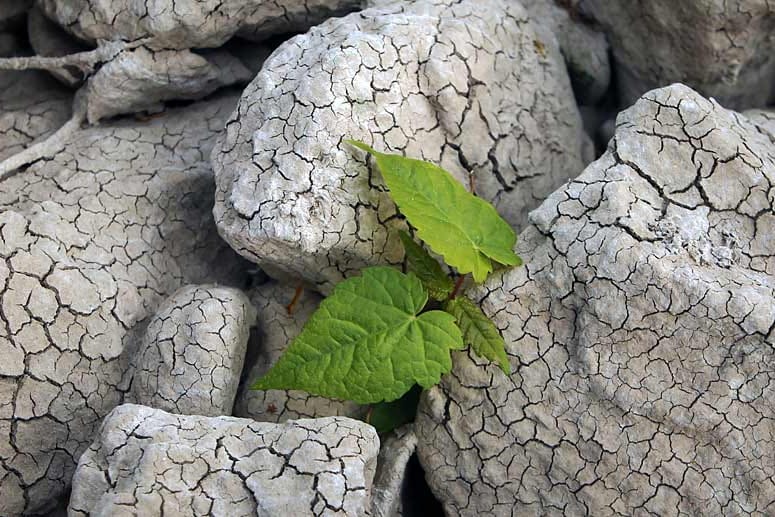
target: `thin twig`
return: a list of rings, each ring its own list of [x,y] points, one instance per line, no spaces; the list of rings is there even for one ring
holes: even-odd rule
[[[296,288],[294,296],[292,300],[286,307],[287,312],[290,316],[292,314],[295,307],[303,292],[304,288],[303,284],[299,283]]]
[[[18,70],[39,69],[52,71],[67,67],[75,67],[85,74],[93,72],[98,65],[112,59],[124,50],[136,48],[148,42],[148,38],[130,42],[118,41],[106,41],[100,42],[98,47],[92,50],[56,57],[33,56],[27,57],[0,58],[0,70]]]
[[[33,144],[16,154],[0,162],[0,181],[4,180],[8,176],[18,169],[41,159],[53,157],[54,155],[62,150],[72,134],[79,130],[86,117],[85,103],[76,98],[74,105],[74,112],[69,120],[55,132],[43,140]]]

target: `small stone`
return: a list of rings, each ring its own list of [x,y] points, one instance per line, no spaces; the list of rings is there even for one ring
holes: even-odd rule
[[[134,372],[131,389],[125,401],[148,406],[174,413],[213,416],[231,415],[238,386],[251,326],[255,320],[255,311],[247,297],[237,289],[212,285],[189,285],[178,290],[160,306],[148,325],[139,349],[133,361]]]
[[[70,516],[110,516],[127,514],[149,516],[174,516],[207,515],[229,517],[260,515],[280,517],[309,514],[363,516],[368,514],[369,497],[379,449],[379,438],[371,426],[345,418],[328,418],[273,424],[229,417],[182,416],[142,406],[127,404],[115,409],[106,417],[92,445],[81,457],[73,482],[73,490],[68,511]]]

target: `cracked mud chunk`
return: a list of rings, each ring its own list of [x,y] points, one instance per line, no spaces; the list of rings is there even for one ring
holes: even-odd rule
[[[172,413],[211,416],[231,415],[238,386],[251,326],[255,320],[255,310],[245,295],[237,289],[212,285],[190,286],[179,289],[163,303],[149,323],[137,354],[132,362],[134,370],[131,388],[126,401],[161,409]]]
[[[194,100],[202,98],[221,87],[249,80],[252,76],[248,69],[236,58],[223,50],[207,51],[201,54],[185,50],[156,50],[143,47],[124,51],[100,68],[90,79],[86,88],[87,104],[87,118],[91,123],[115,115],[162,108],[161,102],[172,100]]]
[[[0,183],[0,421],[0,515],[41,512],[67,488],[80,453],[87,448],[101,419],[121,401],[128,384],[127,369],[144,327],[142,323],[168,295],[187,283],[234,283],[241,261],[218,237],[212,218],[213,177],[207,158],[216,135],[234,105],[235,97],[224,97],[169,112],[148,122],[128,120],[79,131],[54,159],[37,162],[24,171]]]
[[[69,118],[72,104],[72,93],[42,72],[35,71],[13,72],[1,71],[0,76],[0,161],[19,152],[32,142],[47,136],[58,128]]]
[[[283,424],[264,423],[230,417],[213,418],[175,415],[142,406],[127,404],[117,408],[105,419],[93,444],[82,456],[74,479],[69,511],[70,516],[90,516],[141,515],[145,517],[164,516],[272,516],[332,515],[366,516],[379,445],[377,434],[371,426],[346,418],[330,418],[294,421]]]
[[[375,170],[369,170],[360,154],[341,141],[346,138],[361,139],[381,151],[393,151],[438,163],[495,205],[508,222],[520,228],[526,221],[526,214],[569,177],[582,169],[583,130],[562,58],[552,38],[540,52],[535,46],[537,33],[526,11],[514,0],[421,0],[390,3],[322,24],[282,44],[265,63],[263,69],[245,91],[212,158],[217,179],[215,215],[221,234],[233,248],[277,278],[303,279],[325,293],[338,281],[368,264],[401,262],[403,253],[396,230],[405,227]]]
[[[417,438],[412,425],[408,425],[397,429],[389,434],[381,447],[377,462],[377,467],[372,491],[371,510],[371,517],[397,517],[404,514],[402,492],[407,488],[409,461],[416,450]],[[411,507],[412,501],[408,501]]]
[[[760,132],[768,134],[772,142],[775,143],[775,111],[771,110],[749,110],[743,113],[748,119],[756,125]]]
[[[335,416],[348,416],[358,418],[365,414],[366,407],[347,401],[333,400],[294,390],[254,390],[248,389],[256,380],[267,373],[298,334],[306,322],[319,305],[321,297],[314,292],[304,291],[294,305],[290,315],[287,308],[295,297],[295,288],[291,285],[272,282],[255,288],[249,293],[252,302],[257,311],[255,339],[250,342],[248,355],[251,359],[250,369],[239,392],[234,410],[234,415],[261,421],[282,422],[290,419]]]
[[[161,48],[175,49],[219,47],[236,34],[254,40],[261,40],[277,34],[299,32],[330,17],[343,14],[360,6],[362,0],[234,0],[226,2],[219,0],[157,0],[128,3],[122,0],[40,0],[40,4],[47,14],[70,32],[86,41],[113,40],[123,39],[128,41],[150,38]]]
[[[431,487],[450,515],[767,515],[775,512],[775,336],[775,227],[772,186],[775,181],[775,156],[771,140],[744,116],[727,110],[680,84],[649,92],[618,118],[616,133],[606,154],[535,210],[517,248],[527,266],[500,273],[471,293],[504,334],[513,371],[510,377],[468,353],[456,353],[453,372],[423,397],[416,423],[419,456]]]
[[[675,82],[685,83],[707,96],[716,98],[724,106],[737,109],[763,106],[773,99],[775,91],[775,4],[767,0],[655,0],[643,1],[621,0],[580,0],[579,9],[602,25],[608,34],[615,62],[622,106],[629,105],[646,91]]]

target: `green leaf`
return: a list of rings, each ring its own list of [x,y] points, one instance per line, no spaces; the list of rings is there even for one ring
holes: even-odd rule
[[[446,303],[445,310],[454,316],[463,334],[464,341],[471,346],[478,355],[498,363],[501,368],[507,375],[511,373],[510,364],[505,349],[505,341],[492,321],[484,314],[479,306],[465,296],[459,296]]]
[[[296,389],[331,398],[352,400],[361,404],[395,400],[403,395],[416,383],[423,387],[433,387],[452,366],[450,350],[463,348],[462,336],[453,316],[442,311],[430,311],[417,316],[427,303],[428,293],[414,274],[407,275],[388,267],[371,267],[363,270],[361,276],[348,279],[338,284],[330,296],[323,301],[274,367],[254,385],[253,389]]]
[[[428,291],[433,299],[440,301],[446,300],[454,288],[454,283],[443,270],[436,259],[430,256],[424,248],[415,242],[409,234],[400,230],[399,235],[405,250],[409,269],[416,274]]]
[[[366,422],[370,424],[381,434],[389,432],[400,426],[415,420],[420,397],[422,391],[420,387],[416,385],[413,388],[399,399],[394,401],[377,403],[372,407],[366,420]]]
[[[443,256],[446,263],[456,268],[461,274],[472,273],[476,282],[482,282],[493,269],[493,261],[506,265],[516,265],[520,259],[512,252],[516,241],[516,234],[506,221],[501,218],[492,205],[468,192],[451,174],[434,164],[397,155],[385,154],[376,151],[364,143],[349,140],[348,143],[373,155],[395,203],[411,225],[417,229],[418,237],[430,246],[433,251]]]

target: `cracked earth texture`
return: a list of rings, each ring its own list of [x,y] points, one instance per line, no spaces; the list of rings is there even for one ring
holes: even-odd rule
[[[132,362],[133,374],[131,389],[125,401],[160,409],[174,413],[207,416],[231,415],[242,369],[251,326],[255,320],[255,310],[246,296],[239,289],[210,285],[189,285],[178,290],[163,303],[148,324],[141,345]]]
[[[0,161],[21,151],[31,143],[50,134],[63,124],[70,116],[72,101],[72,93],[43,72],[33,71],[24,72],[0,72]]]
[[[657,87],[680,81],[696,89],[704,95],[714,97],[726,107],[740,109],[765,105],[775,94],[775,4],[770,0],[655,0],[643,1],[621,0],[579,0],[578,9],[603,25],[610,39],[617,71],[622,106],[630,106],[642,93]]]
[[[162,102],[172,100],[196,100],[210,94],[221,87],[247,81],[254,77],[240,61],[229,53],[221,50],[205,51],[195,53],[188,50],[154,50],[144,47],[124,51],[105,64],[90,78],[85,90],[87,101],[86,115],[89,122],[95,123],[101,119],[116,115],[152,109],[158,111],[164,108]]]
[[[774,145],[775,143],[775,111],[771,110],[749,110],[744,113],[747,118],[755,123],[759,131],[767,134]]]
[[[379,447],[379,438],[372,427],[354,420],[334,417],[277,424],[227,417],[214,418],[176,415],[141,406],[127,404],[116,408],[105,420],[94,443],[82,456],[74,480],[69,510],[70,516],[214,516],[233,517],[259,515],[266,516],[367,516],[370,491]]]
[[[471,293],[504,334],[513,371],[510,377],[468,353],[456,353],[454,371],[423,397],[417,422],[418,453],[433,491],[450,515],[772,515],[775,511],[775,303],[775,227],[774,204],[775,158],[771,135],[740,114],[725,109],[680,84],[647,93],[635,106],[618,115],[616,134],[605,154],[531,214],[532,225],[521,234],[519,250],[527,266],[496,275]]]
[[[278,34],[300,32],[333,16],[337,16],[356,9],[362,4],[362,0],[234,0],[226,2],[219,0],[180,1],[176,0],[148,0],[128,2],[121,0],[38,0],[41,6],[48,16],[74,35],[86,41],[96,43],[101,40],[119,40],[132,41],[150,38],[156,48],[179,49],[219,47],[235,35],[258,41]]]
[[[41,0],[37,5],[50,19],[84,42],[98,45],[105,55],[88,72],[83,97],[87,118],[90,123],[115,115],[154,110],[164,101],[202,99],[219,87],[248,81],[253,75],[235,58],[224,51],[205,52],[200,49],[219,47],[235,35],[259,41],[278,34],[301,31],[329,17],[351,11],[360,5],[361,0],[265,0],[177,2],[173,0],[151,0],[140,2],[89,0]],[[27,1],[10,0],[9,6],[0,5],[0,23],[23,12],[31,6]],[[45,44],[48,34],[54,34],[33,15],[29,33]],[[37,65],[49,70],[69,84],[76,84],[79,76],[50,65]],[[9,35],[0,35],[0,53],[9,54],[14,44]],[[108,51],[110,43],[129,46],[128,50]]]
[[[234,409],[234,416],[250,418],[260,421],[283,422],[290,419],[338,416],[363,417],[366,407],[347,401],[340,401],[312,395],[299,390],[251,390],[250,385],[267,373],[278,360],[294,338],[300,333],[303,326],[318,306],[322,298],[314,292],[304,291],[289,314],[287,307],[294,299],[295,289],[292,285],[271,282],[252,289],[249,295],[257,314],[256,322],[257,330],[250,344],[252,363],[246,366],[250,369],[240,389]]]
[[[219,240],[211,216],[213,177],[207,158],[214,141],[236,99],[232,95],[166,112],[162,117],[142,123],[131,119],[77,132],[55,159],[39,162],[3,182],[0,191],[0,447],[0,516],[41,511],[67,488],[79,455],[87,448],[101,419],[120,402],[128,386],[127,367],[142,332],[144,320],[153,314],[163,299],[186,283],[233,282],[239,258]]]
[[[552,39],[537,46],[538,37],[528,14],[519,3],[505,0],[421,0],[414,2],[389,3],[322,24],[280,45],[245,91],[212,158],[217,181],[215,216],[221,234],[234,249],[276,278],[302,278],[321,292],[328,292],[335,283],[371,263],[399,263],[404,255],[396,230],[405,227],[375,170],[369,170],[360,154],[341,141],[346,138],[361,139],[379,150],[397,152],[438,163],[493,204],[509,222],[520,228],[526,221],[526,214],[550,192],[583,168],[582,149],[585,137],[562,58]]]

